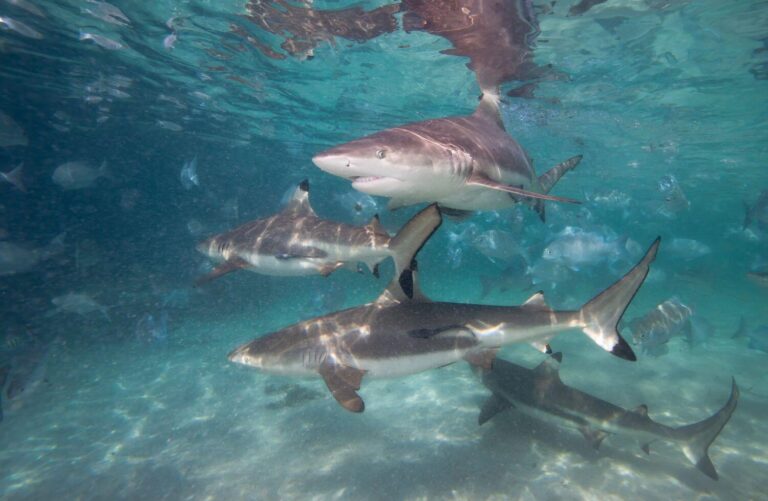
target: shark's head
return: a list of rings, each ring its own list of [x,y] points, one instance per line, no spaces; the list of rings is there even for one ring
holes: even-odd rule
[[[435,200],[437,196],[452,192],[457,184],[464,182],[464,176],[468,174],[471,159],[461,151],[405,128],[393,128],[321,152],[313,158],[313,162],[321,169],[331,174],[348,179],[356,190],[373,195],[411,199],[421,201]]]

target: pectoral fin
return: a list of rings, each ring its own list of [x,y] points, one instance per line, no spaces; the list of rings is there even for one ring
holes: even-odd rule
[[[585,438],[595,450],[599,449],[602,442],[608,435],[608,433],[600,430],[596,430],[588,427],[589,426],[581,426],[579,430]]]
[[[209,273],[197,279],[194,285],[197,287],[204,285],[224,275],[241,269],[247,267],[247,262],[239,258],[233,258],[223,263],[215,268]]]
[[[511,407],[515,407],[511,403],[504,399],[499,397],[494,393],[492,396],[488,398],[482,407],[478,420],[478,424],[482,425],[499,413]]]
[[[479,174],[473,174],[467,181],[467,185],[477,186],[481,186],[496,190],[503,191],[521,197],[570,203],[581,204],[578,200],[533,192],[516,187],[497,182]]]
[[[330,392],[340,405],[349,411],[359,413],[364,411],[364,402],[357,392],[359,390],[364,371],[347,366],[337,364],[327,360],[319,367],[319,372]]]
[[[325,277],[329,275],[345,265],[345,262],[337,262],[335,263],[330,263],[322,265],[318,268],[318,272]]]

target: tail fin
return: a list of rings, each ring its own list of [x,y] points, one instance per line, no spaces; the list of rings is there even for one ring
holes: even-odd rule
[[[651,262],[655,259],[660,242],[660,237],[656,238],[641,261],[619,280],[585,304],[579,312],[580,319],[584,325],[582,329],[593,341],[604,349],[621,358],[632,361],[636,360],[636,356],[629,345],[621,336],[617,329],[618,324],[626,309],[647,276],[649,272]]]
[[[583,155],[578,155],[556,165],[540,176],[538,180],[542,193],[547,194],[565,173],[573,169],[579,164],[582,159]],[[545,222],[545,209],[544,200],[539,200],[535,201],[534,209],[539,215],[541,220]]]
[[[682,442],[682,449],[687,458],[701,471],[712,479],[717,480],[718,475],[708,455],[708,448],[716,438],[727,423],[736,408],[740,392],[733,378],[730,397],[724,406],[716,413],[703,421],[674,429],[678,440]]]
[[[409,268],[414,257],[425,243],[441,224],[442,220],[437,204],[431,204],[411,218],[392,239],[389,245],[395,264],[395,279],[401,276],[402,272]]]

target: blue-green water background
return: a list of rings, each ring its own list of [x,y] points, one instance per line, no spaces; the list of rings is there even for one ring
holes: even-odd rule
[[[566,76],[538,84],[535,99],[507,98],[501,107],[507,130],[525,147],[539,171],[575,154],[584,154],[583,163],[557,186],[556,194],[586,200],[615,190],[629,200],[623,207],[587,202],[582,208],[550,206],[546,225],[524,209],[525,229],[514,229],[535,254],[565,225],[603,225],[646,246],[655,237],[696,239],[713,251],[698,260],[674,259],[662,247],[657,264],[665,278],[645,285],[628,314],[637,316],[673,294],[696,306],[715,327],[716,336],[695,349],[674,341],[670,354],[629,365],[614,359],[575,334],[553,342],[566,353],[563,380],[627,407],[648,402],[653,417],[675,424],[701,419],[723,403],[731,374],[746,388],[739,409],[711,451],[723,479],[716,485],[701,477],[672,446],[646,460],[632,443],[595,455],[574,435],[525,422],[477,428],[475,414],[486,392],[461,365],[404,379],[363,384],[368,409],[362,417],[344,414],[318,381],[283,380],[230,366],[225,354],[242,342],[306,317],[315,297],[332,287],[342,289],[334,308],[374,299],[387,280],[343,271],[329,278],[279,278],[240,272],[199,291],[189,286],[206,268],[188,224],[194,220],[206,235],[276,211],[286,190],[303,178],[311,179],[313,208],[325,218],[350,221],[353,213],[334,196],[351,192],[347,182],[324,174],[311,164],[312,155],[327,147],[406,122],[472,112],[479,90],[463,58],[439,54],[451,44],[427,33],[397,31],[360,44],[342,39],[320,43],[311,59],[269,59],[230,30],[236,24],[277,47],[280,40],[257,29],[243,18],[243,2],[115,2],[132,22],[120,27],[87,15],[88,1],[40,2],[45,18],[0,1],[0,15],[24,22],[43,35],[38,41],[8,30],[0,31],[0,109],[25,128],[29,145],[0,149],[1,171],[24,162],[26,195],[3,183],[0,222],[9,240],[40,248],[64,232],[66,250],[27,273],[0,277],[3,327],[12,337],[24,329],[43,339],[64,339],[48,362],[46,383],[0,426],[0,492],[9,499],[53,498],[64,487],[76,498],[154,498],[397,497],[511,497],[525,499],[692,496],[698,492],[729,499],[761,498],[764,474],[765,355],[729,338],[742,316],[754,325],[768,322],[765,290],[744,275],[768,261],[766,236],[742,229],[745,208],[767,187],[768,95],[766,47],[768,8],[764,2],[609,2],[581,17],[566,17],[566,4],[542,17],[533,60]],[[479,276],[500,270],[471,248],[458,269],[450,264],[448,233],[466,224],[448,221],[423,250],[420,263],[425,291],[438,300],[479,302]],[[107,161],[111,175],[85,190],[63,191],[50,180],[55,166],[70,160]],[[611,282],[608,276],[589,269],[551,292],[555,306],[579,304]],[[98,315],[49,316],[52,298],[70,292],[85,292],[109,308],[111,322]],[[158,347],[135,341],[136,324],[144,315],[165,309],[169,316],[169,340]],[[658,214],[660,178],[675,175],[691,206],[668,217]],[[178,176],[183,163],[197,156],[200,186],[186,191]],[[77,38],[80,30],[103,34],[126,45],[112,52]],[[518,304],[531,292],[513,291],[483,299],[496,304]],[[384,224],[393,231],[414,211],[387,212],[380,200]],[[520,363],[536,364],[536,352],[521,346],[504,352]],[[174,50],[162,47],[172,15],[179,19]],[[473,221],[486,230],[509,223],[477,216]],[[341,8],[351,2],[317,2],[315,8]],[[307,393],[295,403],[286,396],[297,387]],[[178,124],[181,130],[168,130],[158,120]],[[96,105],[84,99],[95,94],[104,99]]]

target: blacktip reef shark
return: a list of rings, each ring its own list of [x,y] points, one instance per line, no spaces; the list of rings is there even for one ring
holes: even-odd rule
[[[313,159],[314,164],[328,173],[351,180],[353,188],[366,194],[390,197],[390,209],[425,202],[436,202],[450,214],[503,209],[524,201],[533,206],[544,220],[544,200],[579,203],[575,200],[548,195],[549,191],[566,172],[576,167],[583,157],[575,156],[557,165],[538,177],[526,152],[505,130],[500,114],[497,95],[485,92],[474,114],[436,119],[408,124],[378,132],[319,153]]]
[[[320,274],[326,276],[342,267],[357,269],[357,263],[365,263],[377,277],[378,264],[388,257],[393,257],[398,275],[409,263],[414,251],[410,246],[409,234],[413,229],[410,223],[406,224],[397,235],[391,237],[380,224],[376,215],[368,225],[360,227],[319,218],[311,207],[309,200],[309,183],[305,180],[299,184],[285,208],[275,215],[250,222],[228,232],[216,235],[199,244],[197,248],[200,252],[221,263],[211,273],[197,280],[198,286],[235,270],[245,269],[268,275],[290,276]]]
[[[647,405],[641,405],[633,410],[627,410],[599,398],[566,385],[559,378],[560,353],[556,353],[532,370],[498,358],[493,361],[491,370],[482,371],[483,384],[493,393],[482,408],[478,421],[482,425],[501,411],[511,408],[525,413],[543,421],[578,429],[596,450],[610,433],[638,438],[645,453],[650,454],[649,444],[657,440],[674,442],[681,447],[684,454],[697,468],[710,478],[717,480],[718,475],[708,455],[708,448],[729,420],[737,405],[739,390],[733,379],[729,399],[721,409],[708,418],[696,423],[675,428],[655,422],[649,417]]]
[[[576,311],[555,311],[545,304],[543,294],[537,293],[521,306],[508,307],[430,301],[418,289],[415,264],[403,271],[374,302],[303,321],[256,339],[237,348],[228,355],[230,361],[254,367],[266,372],[292,376],[321,376],[338,403],[350,412],[364,411],[364,401],[357,393],[363,377],[378,378],[405,376],[440,367],[465,359],[473,364],[488,367],[498,348],[509,343],[530,343],[542,350],[548,350],[547,340],[565,330],[580,329],[602,348],[624,359],[635,360],[635,354],[617,330],[617,325],[627,306],[647,275],[658,248],[658,239],[638,264],[622,278]],[[442,222],[437,208],[432,205],[416,216],[422,243]]]

